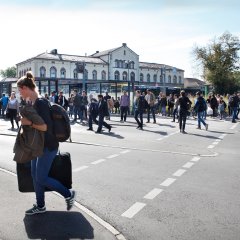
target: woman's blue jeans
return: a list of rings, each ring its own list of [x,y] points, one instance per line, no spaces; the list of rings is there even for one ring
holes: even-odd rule
[[[36,198],[37,204],[40,208],[41,207],[45,206],[45,189],[46,187],[53,191],[55,191],[59,193],[64,197],[66,198],[71,196],[69,189],[64,186],[58,181],[48,176],[53,161],[56,155],[58,150],[49,151],[47,148],[45,148],[42,156],[38,157],[38,158],[31,161],[31,172],[33,180],[34,189],[36,194]]]

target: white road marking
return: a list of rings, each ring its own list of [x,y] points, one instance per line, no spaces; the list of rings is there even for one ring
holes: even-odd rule
[[[219,141],[216,141],[211,144],[215,145],[219,144]]]
[[[215,142],[221,142],[223,140],[221,139],[216,139]]]
[[[208,149],[211,149],[215,147],[214,145],[210,145],[209,144]]]
[[[91,164],[95,165],[103,162],[107,160],[104,159],[101,159],[97,160],[91,163]]]
[[[200,157],[193,157],[191,160],[191,161],[196,162],[200,160]]]
[[[184,166],[183,164],[183,168],[190,168],[196,163],[191,162],[187,162]]]
[[[128,153],[132,151],[129,150],[125,150],[119,153],[123,154]]]
[[[144,196],[145,200],[146,199],[152,200],[153,199],[164,190],[156,188],[155,188],[154,189],[149,192],[149,193]]]
[[[223,139],[227,134],[221,134],[223,135],[219,136],[219,139]]]
[[[128,210],[124,212],[121,216],[129,218],[131,218],[144,208],[146,205],[145,203],[137,202],[131,206]]]
[[[237,123],[230,128],[232,130],[236,128],[239,123]]]
[[[112,155],[111,155],[105,158],[111,159],[119,156],[119,154],[114,154]]]
[[[183,169],[180,169],[176,171],[173,175],[173,176],[178,177],[182,176],[187,170]]]
[[[88,166],[81,166],[81,167],[74,169],[73,172],[76,172],[84,170],[88,168]]]
[[[167,179],[159,185],[167,187],[169,186],[177,180],[173,178],[167,178]]]
[[[163,138],[159,138],[155,140],[161,141],[159,140],[163,140]]]

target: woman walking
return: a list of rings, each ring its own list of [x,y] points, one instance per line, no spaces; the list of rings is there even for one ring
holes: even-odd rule
[[[181,94],[181,97],[179,99],[180,110],[179,111],[179,126],[180,132],[185,133],[183,134],[187,133],[185,131],[186,120],[188,112],[188,111],[190,108],[192,103],[186,95],[185,97],[185,91],[182,90],[180,94]]]
[[[50,114],[50,110],[48,101],[40,96],[36,89],[34,78],[31,72],[27,72],[26,75],[19,79],[17,83],[17,86],[21,95],[23,99],[30,99],[31,103],[45,123],[40,125],[35,123],[24,117],[21,120],[22,125],[27,125],[45,133],[44,138],[44,150],[42,155],[31,161],[31,171],[36,198],[36,204],[33,205],[33,207],[25,212],[26,215],[30,215],[42,213],[46,212],[45,201],[45,189],[46,187],[61,194],[65,199],[67,206],[67,210],[71,209],[74,203],[76,195],[75,191],[69,190],[58,181],[48,176],[52,163],[58,151],[59,144],[56,139],[53,133],[53,122]]]
[[[12,130],[14,130],[14,120],[16,123],[18,129],[19,127],[18,119],[19,109],[19,104],[18,100],[17,100],[14,92],[12,92],[8,102],[7,109],[7,113],[10,119],[11,124],[12,126]]]

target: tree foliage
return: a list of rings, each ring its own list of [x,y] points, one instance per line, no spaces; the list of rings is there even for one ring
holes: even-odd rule
[[[226,31],[223,35],[218,38],[213,40],[205,47],[194,47],[193,53],[197,61],[202,65],[204,78],[210,83],[212,84],[216,92],[222,94],[227,93],[231,93],[236,90],[240,88],[239,75],[239,58],[238,54],[240,49],[240,42],[238,37],[234,36],[227,32]]]
[[[16,67],[14,66],[12,67],[8,67],[8,68],[4,70],[0,70],[0,75],[5,78],[6,77],[13,78],[11,77],[16,77]]]

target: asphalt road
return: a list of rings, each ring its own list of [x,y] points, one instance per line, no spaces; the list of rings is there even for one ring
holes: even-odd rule
[[[197,125],[195,120],[189,119],[186,130],[189,134],[181,134],[178,129],[177,123],[172,123],[170,119],[158,117],[157,124],[147,123],[143,131],[137,130],[133,118],[125,123],[120,123],[118,118],[112,118],[112,133],[105,132],[100,135],[87,131],[87,127],[76,123],[72,128],[72,135],[73,143],[62,143],[60,147],[61,151],[68,151],[72,154],[73,174],[73,187],[78,193],[77,201],[78,201],[117,229],[129,240],[161,240],[180,239],[184,240],[191,239],[216,239],[231,240],[240,239],[240,200],[239,196],[240,190],[240,164],[239,160],[240,152],[239,146],[240,128],[239,124],[233,125],[230,121],[208,120],[209,126],[209,131],[195,129]],[[12,159],[12,148],[14,141],[14,137],[6,136],[0,136],[1,149],[0,154],[0,167],[15,171],[15,165]]]

